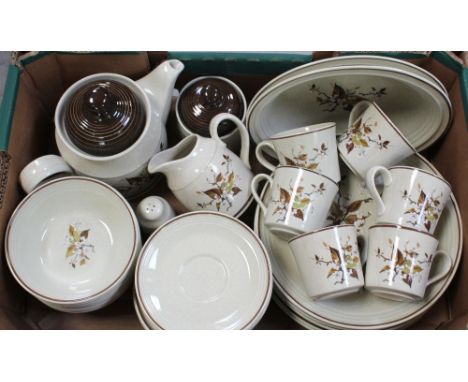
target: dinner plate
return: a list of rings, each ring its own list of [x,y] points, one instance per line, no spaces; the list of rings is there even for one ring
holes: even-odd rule
[[[221,213],[200,211],[181,215],[169,221],[152,234],[143,248],[137,264],[135,276],[135,289],[142,311],[151,321],[147,320],[149,326],[162,329],[252,329],[264,314],[270,300],[272,288],[271,265],[265,247],[252,230],[240,221]]]
[[[447,94],[431,82],[419,76],[398,69],[373,66],[356,65],[316,70],[306,74],[292,77],[271,87],[250,106],[246,118],[246,124],[254,141],[258,143],[278,133],[302,126],[332,121],[337,123],[337,135],[345,132],[348,125],[349,112],[354,104],[363,99],[374,101],[378,104],[399,128],[417,150],[423,150],[436,141],[448,127],[451,120],[451,105]]]
[[[363,65],[376,66],[387,68],[399,69],[419,76],[428,80],[447,94],[447,91],[439,79],[431,73],[416,65],[406,61],[388,57],[368,55],[350,55],[330,58],[311,62],[291,69],[279,75],[270,81],[259,90],[252,99],[250,103],[254,103],[262,94],[275,85],[288,79],[294,76],[306,74],[312,71],[329,68],[343,66]]]
[[[447,277],[429,287],[423,300],[416,303],[406,303],[396,302],[379,298],[364,290],[356,294],[326,301],[314,301],[308,297],[304,287],[293,256],[286,242],[270,233],[263,224],[263,217],[258,206],[255,215],[255,229],[270,254],[270,259],[272,264],[275,287],[275,292],[301,313],[302,317],[312,318],[322,326],[346,329],[381,329],[401,327],[415,321],[430,308],[445,291],[456,273],[461,258],[462,242],[462,224],[459,210],[455,199],[452,195],[441,217],[435,235],[439,240],[439,248],[445,250],[452,259],[454,266]],[[416,154],[402,162],[406,165],[417,167],[438,174],[437,170],[422,156]],[[263,191],[263,200],[268,200],[270,193],[267,185]],[[439,263],[434,263],[433,267],[444,266]]]

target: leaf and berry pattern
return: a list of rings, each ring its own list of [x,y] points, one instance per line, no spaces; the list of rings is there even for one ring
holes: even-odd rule
[[[357,270],[360,265],[359,253],[355,244],[354,246],[351,238],[349,235],[344,242],[340,244],[340,249],[335,248],[325,242],[322,243],[325,248],[329,251],[329,257],[328,259],[321,257],[316,254],[314,256],[315,263],[319,265],[325,265],[327,268],[326,278],[328,279],[332,278],[334,281],[334,285],[342,284],[347,280],[348,276],[359,280],[359,274]]]
[[[241,179],[231,168],[232,159],[227,155],[223,155],[223,160],[221,164],[222,169],[220,172],[216,172],[211,168],[212,175],[211,179],[207,178],[207,182],[211,187],[203,191],[197,191],[197,194],[202,195],[209,198],[209,201],[203,202],[198,202],[197,206],[203,209],[214,206],[218,212],[222,209],[228,211],[232,207],[235,195],[243,191],[238,187],[237,182]]]
[[[365,155],[367,147],[375,147],[381,150],[387,149],[390,144],[390,140],[383,138],[379,133],[376,137],[374,131],[377,127],[378,123],[370,118],[366,118],[365,122],[361,116],[354,122],[349,130],[340,137],[340,142],[346,141],[346,147],[347,153],[357,150],[359,156]]]
[[[68,246],[66,251],[65,258],[69,260],[69,264],[75,269],[77,265],[81,266],[85,265],[91,258],[90,257],[91,253],[94,253],[94,246],[88,242],[89,235],[90,229],[81,230],[78,228],[79,224],[70,224],[68,230],[67,238]]]
[[[341,109],[345,111],[351,111],[354,105],[360,101],[365,100],[374,100],[387,95],[385,86],[379,89],[372,87],[367,91],[361,90],[359,86],[352,89],[347,89],[335,83],[331,94],[328,94],[322,90],[315,83],[310,86],[309,90],[317,95],[316,100],[323,109],[325,111],[332,112],[338,109]]]
[[[281,153],[287,165],[296,166],[302,167],[311,170],[317,170],[318,167],[322,158],[327,155],[328,148],[325,143],[322,143],[319,148],[313,148],[314,153],[310,158],[308,154],[304,152],[306,146],[300,145],[299,149],[297,153],[295,152],[294,147],[291,151],[290,157]]]
[[[313,184],[310,185],[311,189],[311,192],[306,192],[304,186],[298,186],[295,191],[290,180],[289,189],[284,188],[279,186],[279,200],[271,200],[276,206],[273,212],[277,222],[284,222],[288,215],[288,211],[291,210],[294,217],[303,221],[306,213],[313,213],[313,206],[310,205],[314,201],[326,191],[324,182],[317,186]],[[291,195],[294,195],[293,199]]]
[[[404,249],[399,249],[391,239],[388,239],[387,245],[390,249],[387,254],[383,248],[379,247],[377,249],[377,258],[382,259],[385,265],[379,270],[379,273],[385,273],[386,277],[383,281],[389,282],[390,281],[394,282],[398,278],[411,288],[416,278],[420,283],[422,274],[422,273],[426,264],[430,264],[433,259],[433,255],[424,254],[424,258],[421,260],[422,256],[417,252],[420,247],[419,242],[414,246],[410,246],[409,241],[406,242]]]
[[[371,197],[354,200],[351,200],[350,196],[341,188],[340,188],[330,209],[327,219],[331,225],[348,224],[354,224],[358,232],[365,224],[367,219],[373,215],[370,211],[361,210],[362,207],[372,201]]]
[[[409,203],[409,208],[403,213],[408,216],[408,220],[405,222],[414,226],[423,225],[429,233],[432,226],[439,218],[442,211],[442,207],[441,198],[443,197],[443,193],[436,194],[435,190],[428,196],[419,183],[418,184],[419,193],[417,199],[413,199],[405,189],[402,193],[402,198]]]

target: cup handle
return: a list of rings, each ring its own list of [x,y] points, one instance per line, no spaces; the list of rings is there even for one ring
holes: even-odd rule
[[[369,106],[372,102],[365,100],[363,100],[354,105],[350,113],[348,125],[350,128],[356,121],[364,112]]]
[[[69,166],[62,157],[55,155],[46,155],[36,159],[28,164],[21,172],[19,176],[20,185],[27,195],[34,190],[40,183],[53,176],[60,173],[69,174],[73,174],[73,170]]]
[[[271,141],[262,141],[257,145],[255,153],[258,160],[264,167],[271,171],[275,171],[275,166],[266,159],[263,152],[263,147],[268,147],[274,151],[276,151],[274,146]]]
[[[229,120],[234,123],[237,127],[240,133],[241,141],[240,158],[245,165],[251,170],[249,159],[250,139],[247,129],[243,123],[239,118],[232,114],[228,113],[221,113],[212,118],[210,122],[210,136],[224,146],[227,145],[219,138],[218,131],[218,127],[221,122],[225,120]]]
[[[375,166],[368,170],[366,177],[366,186],[371,196],[375,201],[377,205],[377,212],[378,216],[382,216],[385,211],[385,205],[377,189],[375,182],[375,178],[377,174],[381,172],[383,175],[384,182],[384,186],[389,186],[392,182],[392,177],[390,171],[386,168],[382,166]]]
[[[267,209],[267,208],[258,194],[257,191],[258,183],[263,180],[267,180],[270,184],[271,187],[273,183],[273,181],[272,177],[266,174],[261,173],[257,175],[252,179],[251,184],[251,191],[254,198],[261,208],[265,216],[266,215]]]
[[[437,256],[442,256],[446,258],[448,266],[438,274],[431,277],[429,279],[426,285],[427,286],[429,286],[436,282],[440,281],[442,279],[447,276],[447,275],[450,271],[452,269],[453,263],[451,258],[445,251],[441,250],[437,250],[434,255],[433,262]]]

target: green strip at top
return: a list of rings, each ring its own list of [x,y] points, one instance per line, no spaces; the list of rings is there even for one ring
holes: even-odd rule
[[[168,58],[175,58],[184,62],[185,68],[183,72],[200,75],[215,75],[221,73],[225,75],[249,74],[256,75],[274,75],[304,64],[312,61],[312,53],[293,53],[271,52],[168,52]]]
[[[13,116],[15,108],[18,84],[19,84],[19,78],[20,72],[19,68],[14,65],[9,65],[2,103],[0,107],[0,150],[7,150],[9,137],[11,126]]]

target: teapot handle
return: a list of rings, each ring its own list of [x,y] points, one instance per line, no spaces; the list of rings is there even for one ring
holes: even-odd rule
[[[214,117],[210,122],[210,136],[218,142],[225,146],[227,145],[219,138],[218,132],[218,128],[219,124],[225,120],[229,120],[233,122],[237,127],[240,134],[241,140],[240,158],[249,169],[251,168],[249,160],[249,153],[250,141],[248,132],[245,126],[241,120],[234,115],[229,113],[220,113]]]

